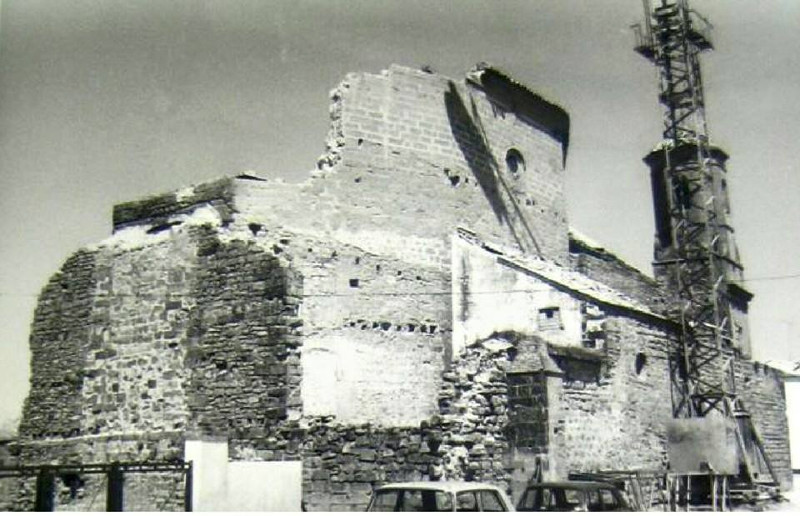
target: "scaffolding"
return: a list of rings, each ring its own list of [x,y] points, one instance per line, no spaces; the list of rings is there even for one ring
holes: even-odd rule
[[[721,168],[715,149],[710,145],[705,114],[705,100],[699,58],[700,54],[713,48],[710,36],[711,24],[689,6],[688,0],[662,0],[654,8],[649,0],[643,0],[645,15],[644,24],[633,25],[636,39],[635,50],[656,66],[659,77],[659,100],[663,108],[663,141],[658,148],[663,154],[663,182],[665,186],[670,235],[669,250],[656,264],[668,272],[668,282],[674,288],[675,300],[670,312],[681,324],[681,349],[672,364],[674,417],[705,417],[714,411],[736,421],[737,441],[743,458],[744,480],[749,484],[765,481],[758,474],[757,460],[769,471],[769,483],[774,484],[776,479],[756,430],[736,394],[734,360],[738,352],[738,336],[731,314],[731,283],[736,288],[735,268],[740,267],[731,256],[723,205],[728,200],[715,197],[719,187]]]
[[[594,481],[612,484],[625,493],[631,509],[637,512],[670,512],[696,510],[701,508],[713,511],[725,511],[730,509],[730,494],[727,476],[710,473],[702,473],[687,475],[678,474],[674,472],[659,470],[617,471],[610,470],[590,473],[570,473],[569,480]],[[702,507],[692,502],[692,487],[702,488],[708,495]]]

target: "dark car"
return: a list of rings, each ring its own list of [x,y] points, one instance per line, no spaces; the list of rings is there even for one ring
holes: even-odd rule
[[[528,485],[517,505],[517,511],[554,512],[588,511],[595,512],[632,511],[623,494],[615,485],[600,482],[578,481],[568,481],[566,482],[545,482]]]

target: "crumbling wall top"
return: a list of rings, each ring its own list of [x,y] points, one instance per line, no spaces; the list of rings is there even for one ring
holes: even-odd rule
[[[550,134],[562,143],[564,163],[566,161],[569,142],[570,119],[568,113],[558,105],[548,101],[501,70],[484,63],[479,63],[467,76],[467,82],[483,89],[493,100],[505,106],[507,110],[516,112],[527,119],[531,123]]]

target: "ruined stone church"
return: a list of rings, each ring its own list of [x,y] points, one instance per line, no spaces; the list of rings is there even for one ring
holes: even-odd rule
[[[111,237],[75,252],[41,291],[31,333],[32,377],[20,427],[19,465],[193,462],[193,508],[227,508],[219,501],[258,481],[258,467],[273,468],[260,489],[277,491],[275,473],[284,464],[304,507],[310,510],[363,510],[373,487],[390,481],[432,479],[482,480],[506,487],[515,498],[530,478],[563,479],[571,473],[613,470],[663,470],[670,467],[668,425],[673,418],[674,362],[680,347],[680,323],[664,309],[675,294],[665,276],[650,277],[568,227],[564,173],[569,149],[569,114],[493,67],[479,66],[459,82],[428,71],[393,66],[379,74],[352,73],[331,94],[331,126],[325,154],[307,181],[294,185],[250,172],[115,206]],[[785,487],[791,482],[783,384],[777,372],[750,360],[746,291],[740,290],[735,308],[737,340],[730,345],[739,392],[760,434],[773,469]],[[125,510],[179,510],[185,506],[186,473],[127,474],[125,488]],[[84,511],[106,495],[92,475],[56,477],[56,507]],[[668,251],[658,150],[646,159],[653,177],[658,253]],[[29,508],[36,486],[29,479],[7,507]],[[724,175],[725,153],[713,154],[713,167]],[[736,254],[731,230],[728,252]]]

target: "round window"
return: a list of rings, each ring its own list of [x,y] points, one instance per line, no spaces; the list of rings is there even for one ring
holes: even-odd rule
[[[507,151],[506,158],[506,162],[507,168],[512,174],[517,175],[524,171],[525,171],[525,162],[523,156],[516,148],[512,148]]]

